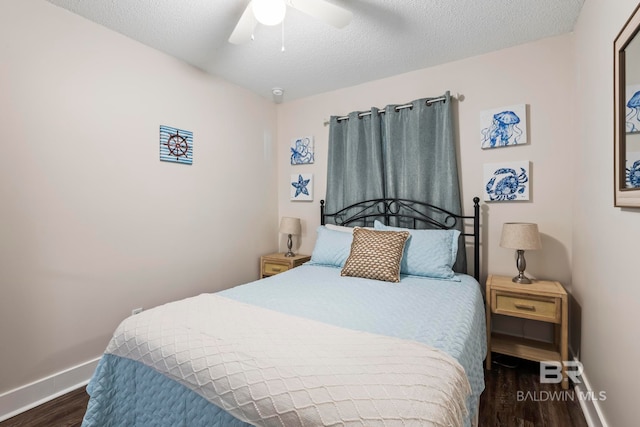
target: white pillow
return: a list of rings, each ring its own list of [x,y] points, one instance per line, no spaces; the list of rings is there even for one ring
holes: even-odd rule
[[[352,235],[354,228],[354,227],[341,226],[333,224],[325,224],[325,228],[336,231],[351,233]]]

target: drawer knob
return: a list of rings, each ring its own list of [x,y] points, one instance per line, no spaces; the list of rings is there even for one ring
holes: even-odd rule
[[[273,267],[273,269],[272,267],[273,271],[277,271],[278,272],[282,270],[280,267]]]
[[[514,306],[519,309],[533,311],[535,311],[535,306],[527,304],[515,303]]]

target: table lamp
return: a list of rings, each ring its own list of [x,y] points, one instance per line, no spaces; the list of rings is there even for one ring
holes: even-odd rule
[[[301,223],[299,218],[286,217],[282,217],[281,220],[279,229],[280,233],[289,235],[288,236],[287,246],[288,250],[285,254],[286,257],[292,257],[296,255],[292,251],[292,235],[301,235]]]
[[[519,274],[512,279],[513,282],[521,284],[530,284],[533,282],[523,274],[526,268],[526,262],[524,255],[524,250],[536,250],[541,249],[541,242],[537,224],[533,223],[504,223],[500,243],[501,247],[513,249],[517,249],[517,257],[516,264]]]

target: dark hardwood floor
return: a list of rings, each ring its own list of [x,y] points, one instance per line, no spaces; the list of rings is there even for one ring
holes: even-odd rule
[[[52,400],[28,411],[11,418],[0,423],[0,427],[71,427],[80,426],[84,415],[89,398],[84,387],[83,387]]]
[[[495,364],[491,371],[485,371],[486,388],[481,398],[479,423],[481,427],[587,427],[577,398],[571,401],[572,389],[563,393],[559,385],[539,383],[538,364],[524,361],[517,361],[518,365],[515,369]],[[73,427],[80,426],[84,415],[88,399],[85,389],[81,388],[19,415],[0,423],[0,427]],[[553,396],[554,391],[565,399],[557,399],[558,395]]]
[[[483,427],[588,427],[587,423],[582,412],[578,398],[572,387],[564,391],[559,384],[541,384],[539,380],[539,364],[519,359],[509,358],[494,354],[494,363],[490,372],[485,369],[485,390],[481,396],[479,424]],[[515,366],[514,368],[499,365],[501,361],[506,365]]]

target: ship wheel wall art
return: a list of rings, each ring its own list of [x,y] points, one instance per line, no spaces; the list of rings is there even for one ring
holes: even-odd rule
[[[193,160],[193,132],[162,125],[160,127],[160,160],[163,161],[186,164],[192,164]]]

